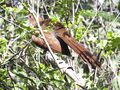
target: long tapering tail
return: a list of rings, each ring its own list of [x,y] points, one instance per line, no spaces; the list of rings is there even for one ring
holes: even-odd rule
[[[97,68],[95,67],[101,68],[100,65],[99,61],[97,60],[95,56],[88,51],[85,47],[81,45],[73,39],[70,35],[66,34],[65,33],[61,34],[58,33],[57,35],[67,44],[77,53],[78,53],[83,60],[91,66],[93,67],[91,68]]]

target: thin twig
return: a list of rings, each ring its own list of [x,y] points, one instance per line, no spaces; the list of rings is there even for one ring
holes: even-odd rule
[[[118,18],[120,15],[120,13],[118,13],[118,14],[114,20],[115,21],[113,21],[107,26],[110,26],[107,32],[109,32],[110,31],[112,26],[113,26],[115,22]]]
[[[75,13],[77,12],[79,8],[78,8],[80,4],[80,0],[78,0],[78,2],[76,6]],[[82,8],[82,7],[81,6],[81,8]]]
[[[11,23],[21,29],[22,29],[27,32],[31,33],[32,32],[25,29],[19,25],[16,24],[12,21],[6,19],[0,15],[0,19],[1,18],[10,23]]]
[[[84,34],[81,38],[82,39],[85,37],[87,37],[87,32],[88,30],[91,26],[97,15],[99,10],[101,9],[102,5],[102,3],[98,9],[98,11],[96,11],[96,13],[90,22]]]
[[[48,16],[49,18],[50,16],[47,9],[45,4],[44,1],[45,0],[42,0],[43,5]]]
[[[19,52],[15,53],[11,56],[11,57],[4,61],[6,62],[2,63],[2,65],[7,65],[5,64],[9,63],[10,59],[11,61],[13,57],[14,58],[17,54],[18,56]]]

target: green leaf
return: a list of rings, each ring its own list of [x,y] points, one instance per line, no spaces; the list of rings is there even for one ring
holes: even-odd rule
[[[11,7],[6,7],[6,13],[9,14],[12,12],[13,12],[14,9]]]
[[[52,22],[57,22],[59,20],[55,17],[53,17],[52,20]]]
[[[11,25],[8,25],[8,30],[10,31],[14,31],[14,29],[15,29],[13,24],[9,24]]]
[[[101,40],[99,44],[98,45],[99,48],[102,49],[106,47],[104,46],[106,46],[108,41],[106,40]]]
[[[115,19],[115,16],[113,15],[108,14],[110,13],[103,11],[101,11],[97,14],[107,20],[110,20],[108,19],[113,20]]]
[[[13,8],[13,10],[16,14],[18,12],[18,8]]]
[[[110,30],[107,34],[108,39],[109,38],[113,38],[113,32],[111,31]]]
[[[0,3],[3,3],[4,1],[5,0],[0,0]]]
[[[4,19],[0,18],[0,25],[1,27],[3,23],[4,25]]]
[[[6,50],[7,42],[8,41],[4,38],[0,38],[0,53],[3,53],[4,50]]]
[[[108,90],[108,88],[103,88],[103,90]]]

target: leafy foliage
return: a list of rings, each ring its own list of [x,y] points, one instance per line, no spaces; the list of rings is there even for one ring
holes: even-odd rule
[[[120,33],[119,29],[120,29],[119,11],[120,3],[116,4],[112,2],[107,0],[102,4],[102,8],[98,9],[99,5],[96,7],[92,7],[95,6],[92,2],[86,2],[82,0],[78,2],[80,0],[54,0],[52,3],[52,0],[47,0],[40,3],[40,13],[41,17],[45,17],[46,13],[51,18],[53,22],[60,21],[69,31],[74,38],[81,43],[97,56],[100,61],[102,65],[103,70],[94,71],[90,68],[84,64],[83,64],[81,59],[71,50],[72,55],[74,58],[72,62],[73,69],[81,76],[84,81],[81,80],[84,86],[91,90],[119,90],[120,88],[120,61]],[[6,90],[13,89],[28,90],[35,89],[33,90],[56,89],[61,90],[76,89],[76,90],[81,88],[75,85],[73,80],[71,78],[60,72],[55,63],[50,61],[46,59],[42,49],[38,48],[31,40],[31,35],[32,37],[31,31],[38,31],[29,25],[27,16],[29,13],[30,5],[28,1],[24,2],[21,0],[1,0],[0,3],[0,61],[0,89],[4,89]],[[68,57],[57,54],[59,56],[68,62],[69,62]],[[36,11],[37,4],[35,3],[35,9]],[[37,2],[37,0],[34,1]]]

